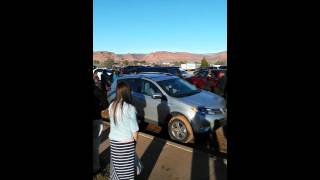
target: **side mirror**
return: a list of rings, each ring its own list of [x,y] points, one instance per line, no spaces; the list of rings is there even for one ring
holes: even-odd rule
[[[162,98],[162,94],[158,93],[156,93],[152,95],[152,98],[155,99],[161,99]]]

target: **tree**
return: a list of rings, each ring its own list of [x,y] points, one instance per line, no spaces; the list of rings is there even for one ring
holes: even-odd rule
[[[108,60],[104,61],[103,65],[107,67],[112,67],[115,63],[115,61],[113,59],[109,58]]]
[[[147,62],[143,60],[144,61],[140,61],[141,64],[145,64]]]
[[[101,62],[97,60],[93,60],[93,64],[95,65],[99,65],[100,63]]]
[[[203,57],[201,61],[201,67],[209,67],[209,63],[207,61],[205,57]]]
[[[125,64],[123,65],[127,65],[125,66],[129,65],[128,59],[127,61],[126,59],[123,63]]]
[[[133,61],[133,64],[136,65],[140,62],[139,61],[135,61],[137,60]]]

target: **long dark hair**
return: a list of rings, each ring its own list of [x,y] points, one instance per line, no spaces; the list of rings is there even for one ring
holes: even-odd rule
[[[115,125],[117,121],[116,118],[116,114],[117,106],[120,105],[120,109],[122,112],[123,103],[125,102],[129,104],[132,104],[132,99],[130,86],[125,82],[120,82],[117,84],[116,91],[116,99],[114,101],[112,105],[113,113],[113,117]]]

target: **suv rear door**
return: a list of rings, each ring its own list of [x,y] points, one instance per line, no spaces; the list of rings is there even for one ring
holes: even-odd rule
[[[161,124],[165,119],[169,112],[169,108],[166,100],[164,95],[163,95],[158,87],[152,82],[148,80],[143,79],[142,82],[142,93],[145,99],[146,105],[144,109],[144,113],[145,121],[150,123]],[[155,99],[151,96],[156,93],[160,93],[163,97],[162,99]]]

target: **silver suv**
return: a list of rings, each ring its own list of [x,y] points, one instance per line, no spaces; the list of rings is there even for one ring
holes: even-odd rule
[[[148,123],[152,123],[167,128],[169,134],[172,139],[183,143],[188,143],[193,141],[194,137],[194,133],[204,133],[214,128],[216,122],[223,121],[226,115],[225,100],[221,97],[210,92],[198,89],[194,86],[181,78],[169,74],[159,73],[144,73],[140,74],[124,75],[112,84],[111,89],[108,93],[108,101],[111,102],[115,97],[115,93],[117,83],[123,81],[127,82],[130,85],[132,92],[133,103],[137,111],[138,119]]]

